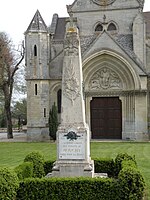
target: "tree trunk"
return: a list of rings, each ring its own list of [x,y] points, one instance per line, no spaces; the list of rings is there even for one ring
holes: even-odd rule
[[[12,89],[11,90],[12,86],[11,84],[11,87],[10,87],[7,83],[3,85],[3,89],[5,98],[5,111],[6,115],[7,127],[7,138],[9,139],[13,138],[13,132],[12,125],[11,110],[11,103]],[[12,84],[14,83],[10,83]]]
[[[15,74],[18,69],[19,66],[24,58],[25,49],[24,47],[24,43],[22,43],[22,48],[20,52],[20,57],[16,55],[15,51],[10,39],[8,38],[7,34],[3,33],[0,33],[0,88],[2,88],[3,94],[4,92],[5,109],[7,125],[7,138],[13,138],[12,122],[11,115],[11,101],[13,88],[14,78]]]
[[[11,114],[10,107],[6,107],[8,108],[5,107],[6,117],[7,125],[7,138],[9,139],[13,138],[13,134],[12,123]]]

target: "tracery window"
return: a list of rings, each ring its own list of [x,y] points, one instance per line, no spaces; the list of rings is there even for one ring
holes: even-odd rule
[[[114,23],[110,23],[108,26],[107,30],[110,31],[116,31],[117,29],[115,24]]]
[[[100,24],[98,24],[95,29],[96,32],[100,32],[103,31],[103,26]]]

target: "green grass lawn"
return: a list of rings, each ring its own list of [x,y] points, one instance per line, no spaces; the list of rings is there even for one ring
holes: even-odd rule
[[[129,154],[130,155],[135,155],[135,156],[138,166],[142,173],[146,183],[147,188],[147,192],[150,200],[150,143],[121,142],[91,142],[91,156],[92,158],[99,157],[104,158],[108,157],[111,158],[115,158],[118,153],[125,152]],[[17,143],[0,143],[0,166],[7,166],[12,168],[18,165],[23,162],[24,159],[27,154],[33,151],[39,151],[44,154],[45,160],[55,160],[56,158],[56,144],[54,143],[21,143],[15,142]]]

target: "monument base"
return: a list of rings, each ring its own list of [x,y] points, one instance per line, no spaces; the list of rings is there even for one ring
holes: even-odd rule
[[[52,170],[52,176],[55,177],[94,177],[94,161],[91,160],[90,155],[90,147],[89,134],[89,130],[88,126],[84,126],[83,124],[70,124],[70,126],[69,127],[65,126],[60,126],[57,132],[57,161],[56,161]]]
[[[56,161],[54,164],[54,166],[52,172],[52,177],[94,177],[94,161],[92,160],[88,162],[84,161],[64,161],[60,160],[62,161]]]

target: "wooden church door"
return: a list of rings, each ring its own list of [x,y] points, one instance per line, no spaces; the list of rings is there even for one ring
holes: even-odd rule
[[[91,125],[92,139],[122,139],[122,105],[120,100],[119,97],[103,97],[97,98],[99,97],[94,97],[91,102]]]

